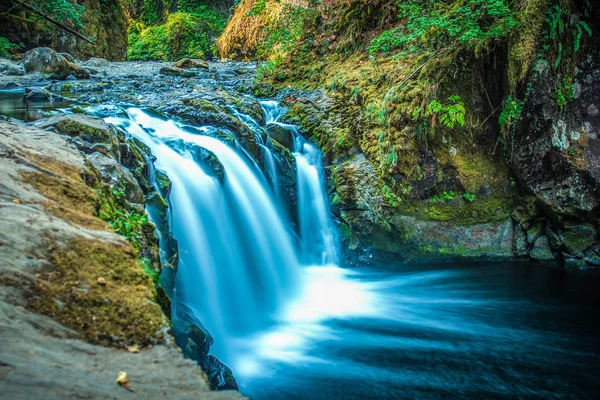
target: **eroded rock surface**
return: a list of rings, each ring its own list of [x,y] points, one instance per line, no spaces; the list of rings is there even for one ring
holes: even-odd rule
[[[196,363],[184,359],[168,333],[168,323],[157,302],[157,292],[137,258],[137,250],[98,216],[107,198],[97,194],[105,187],[98,173],[67,136],[13,122],[0,122],[0,251],[3,261],[0,270],[0,397],[14,399],[61,398],[157,398],[163,397],[220,399],[243,398],[238,392],[210,392],[208,381]],[[132,393],[115,383],[118,371],[128,372]]]

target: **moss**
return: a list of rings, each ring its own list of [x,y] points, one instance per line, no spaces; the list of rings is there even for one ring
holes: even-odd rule
[[[543,27],[548,2],[545,0],[532,0],[525,2],[525,7],[518,15],[520,23],[519,29],[514,32],[509,41],[508,54],[508,77],[510,90],[514,93],[518,84],[524,80],[535,61],[535,57],[538,50],[539,42]]]
[[[495,196],[489,195],[487,196],[479,196],[473,201],[466,201],[457,197],[455,200],[443,203],[428,201],[412,201],[406,200],[401,203],[398,208],[400,212],[427,220],[451,222],[457,225],[468,226],[476,224],[498,222],[505,221],[515,207],[513,197],[499,195]]]
[[[51,316],[64,325],[80,333],[89,341],[93,343],[120,347],[134,343],[143,346],[164,342],[163,334],[156,332],[165,326],[160,307],[152,301],[156,294],[151,280],[137,260],[137,252],[129,245],[112,244],[78,238],[67,243],[64,248],[51,243],[48,248],[49,258],[54,266],[53,270],[40,274],[40,282],[31,297],[28,306],[37,311]]]
[[[71,119],[64,119],[57,122],[55,126],[58,132],[64,134],[72,136],[82,136],[92,143],[109,143],[113,141],[113,137],[110,133],[109,128],[104,129],[87,124]]]
[[[110,226],[96,217],[101,202],[97,193],[84,182],[77,167],[72,165],[29,154],[29,158],[40,168],[42,172],[23,172],[21,175],[23,182],[31,185],[49,200],[44,202],[44,210],[74,225],[81,226],[91,229],[104,230],[111,230]]]
[[[222,107],[218,106],[207,100],[203,99],[198,99],[186,98],[181,101],[185,105],[191,106],[200,111],[216,114],[225,113],[225,111]]]

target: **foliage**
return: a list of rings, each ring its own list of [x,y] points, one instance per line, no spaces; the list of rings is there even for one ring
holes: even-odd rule
[[[436,100],[431,101],[427,107],[425,112],[425,116],[430,116],[437,117],[442,124],[448,128],[453,129],[457,124],[460,126],[464,126],[465,122],[465,116],[466,110],[460,96],[454,95],[447,98],[447,103],[443,104]],[[420,108],[416,108],[413,112],[413,118],[417,119],[422,112]]]
[[[265,30],[265,36],[261,43],[257,46],[257,55],[263,59],[270,58],[281,58],[295,48],[300,40],[304,35],[305,27],[315,16],[316,11],[314,9],[297,6],[292,6],[285,4],[282,8],[280,17],[267,26]],[[309,41],[305,43],[306,48],[310,47],[311,43]],[[256,5],[260,4],[259,0]]]
[[[107,207],[100,210],[99,215],[100,218],[108,222],[116,232],[126,237],[133,246],[138,249],[142,246],[142,234],[144,226],[148,223],[148,219],[145,214],[127,210],[119,207]],[[119,201],[125,196],[124,190],[113,187],[111,190],[111,195]]]
[[[564,108],[568,102],[573,100],[574,97],[573,78],[569,76],[563,78],[562,82],[559,80],[556,85],[557,103],[560,108]]]
[[[12,43],[6,38],[4,37],[0,37],[0,57],[7,57],[14,51],[21,47],[21,45]]]
[[[258,0],[252,7],[248,13],[247,12],[247,16],[255,16],[260,14],[266,7],[266,0]]]
[[[41,0],[34,2],[36,7],[45,14],[52,17],[61,22],[71,24],[78,29],[82,29],[83,27],[81,20],[82,15],[86,7],[79,5],[76,1],[62,0]]]
[[[422,49],[436,49],[461,44],[472,48],[479,42],[490,39],[504,38],[518,23],[515,14],[510,8],[507,0],[456,0],[448,2],[425,0],[398,1],[398,18],[403,21],[402,25],[385,31],[371,43],[369,50],[370,54],[391,52],[400,48],[412,52]]]
[[[463,194],[463,198],[468,201],[470,202],[474,201],[475,197],[475,195],[468,192],[466,192]]]
[[[224,28],[226,21],[220,14],[205,7],[199,7],[200,13],[195,14],[181,13],[176,13],[169,15],[166,24],[155,26],[148,26],[141,22],[132,23],[129,29],[129,38],[130,48],[127,55],[130,60],[176,60],[187,57],[192,58],[204,58],[214,53],[215,49],[212,37],[217,36]]]
[[[581,39],[583,35],[584,30],[590,38],[592,35],[592,31],[589,25],[584,21],[578,21],[575,25],[574,30],[573,28],[574,44],[574,52],[575,52],[579,51],[581,44]]]
[[[396,195],[388,185],[384,185],[382,188],[382,191],[384,199],[393,207],[395,207],[399,206],[402,201],[400,197]]]
[[[440,196],[434,195],[431,200],[435,203],[443,203],[446,201],[452,200],[455,196],[456,195],[454,191],[450,190],[451,191],[444,191],[442,195]]]
[[[522,113],[525,101],[520,100],[516,99],[509,95],[505,102],[501,113],[498,121],[501,127],[511,127],[517,122],[520,117]]]

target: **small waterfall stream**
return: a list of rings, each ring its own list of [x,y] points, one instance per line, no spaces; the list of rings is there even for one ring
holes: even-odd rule
[[[335,228],[331,219],[320,152],[300,135],[295,126],[278,122],[285,110],[273,101],[262,101],[266,123],[277,124],[294,136],[293,156],[296,162],[298,231],[294,232],[285,209],[290,206],[280,191],[280,170],[277,158],[270,147],[266,130],[250,116],[231,110],[253,133],[262,153],[264,169],[240,146],[234,146],[216,138],[217,128],[210,126],[192,127],[159,117],[139,108],[127,108],[128,118],[118,116],[104,118],[147,145],[155,158],[154,167],[169,176],[172,186],[169,197],[170,233],[178,243],[179,263],[173,294],[173,319],[177,318],[178,307],[185,307],[216,339],[210,351],[236,370],[240,354],[249,351],[243,339],[281,325],[294,301],[306,293],[307,272],[316,267],[337,269],[337,248]],[[222,180],[203,163],[196,159],[200,148],[213,153],[222,168]]]

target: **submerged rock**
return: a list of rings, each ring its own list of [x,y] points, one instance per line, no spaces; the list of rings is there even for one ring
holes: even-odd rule
[[[43,47],[27,51],[23,56],[23,63],[25,71],[28,74],[35,72],[40,72],[46,78],[63,80],[72,75],[79,79],[86,79],[90,77],[89,71],[80,66],[70,62],[52,49]]]

